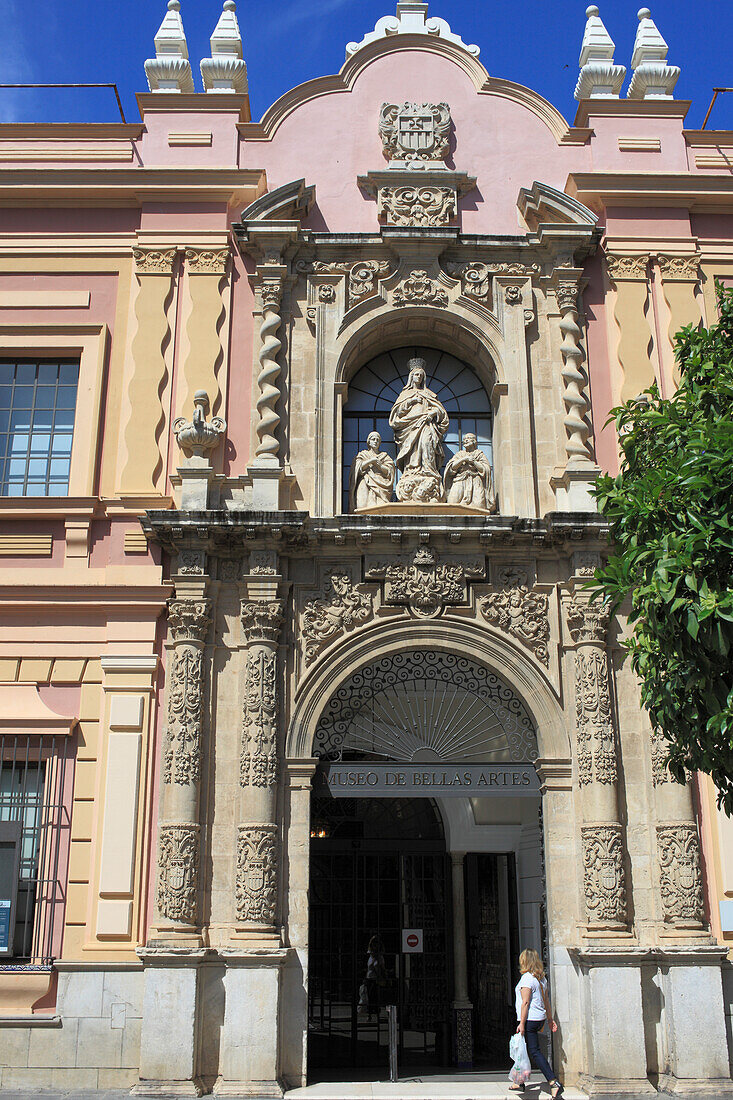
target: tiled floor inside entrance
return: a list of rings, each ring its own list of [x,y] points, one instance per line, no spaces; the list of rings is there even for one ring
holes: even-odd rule
[[[296,1089],[286,1093],[286,1100],[500,1100],[505,1100],[518,1094],[509,1091],[508,1074],[504,1073],[469,1074],[439,1076],[407,1077],[394,1084],[387,1082],[327,1082]],[[537,1082],[526,1087],[524,1093],[525,1100],[546,1100],[550,1095],[549,1087],[544,1083]],[[562,1100],[587,1100],[586,1094],[576,1088],[566,1087]]]

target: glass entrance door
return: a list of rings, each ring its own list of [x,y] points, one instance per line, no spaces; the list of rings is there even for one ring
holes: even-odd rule
[[[388,1061],[386,1005],[397,1004],[401,1065],[418,1070],[450,1062],[449,946],[447,940],[450,901],[449,870],[439,818],[429,800],[316,800],[314,805],[311,847],[309,981],[309,1072],[318,1079],[327,1071],[359,1070],[377,1079],[387,1075]],[[421,930],[423,951],[415,954],[402,952],[404,929]]]

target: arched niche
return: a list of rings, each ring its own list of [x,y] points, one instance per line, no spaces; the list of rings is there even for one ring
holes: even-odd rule
[[[406,345],[386,350],[364,363],[351,379],[342,411],[342,512],[349,511],[349,474],[357,453],[366,448],[368,436],[375,431],[380,434],[382,441],[381,450],[396,458],[396,449],[389,419],[391,409],[408,380],[410,359],[422,358],[426,366],[426,384],[444,406],[450,418],[449,428],[443,443],[444,464],[461,448],[466,434],[471,433],[476,436],[478,446],[486,455],[493,468],[492,444],[493,412],[489,393],[478,373],[470,363],[441,348],[418,345]]]

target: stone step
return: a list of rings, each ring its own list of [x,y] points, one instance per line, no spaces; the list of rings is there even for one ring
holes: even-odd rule
[[[285,1100],[506,1100],[519,1094],[509,1091],[508,1074],[469,1074],[405,1078],[396,1083],[384,1082],[327,1082],[287,1091]],[[551,1094],[546,1083],[529,1083],[524,1092],[525,1100],[546,1100]],[[569,1086],[564,1091],[563,1100],[587,1100],[587,1094],[576,1088]]]

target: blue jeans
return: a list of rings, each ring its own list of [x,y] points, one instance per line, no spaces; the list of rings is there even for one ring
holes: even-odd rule
[[[527,1020],[525,1028],[525,1039],[530,1060],[534,1066],[540,1070],[549,1082],[556,1080],[552,1067],[543,1054],[540,1048],[538,1034],[547,1021],[535,1020]]]

